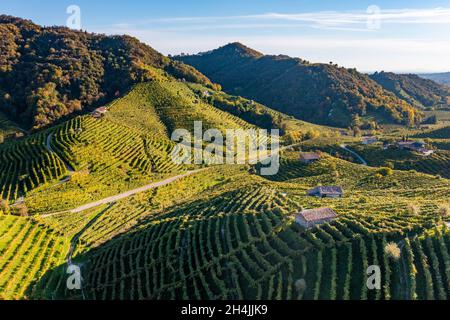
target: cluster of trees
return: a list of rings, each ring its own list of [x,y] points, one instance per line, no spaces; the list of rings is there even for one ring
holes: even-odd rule
[[[217,108],[228,112],[250,123],[262,128],[269,129],[277,128],[283,131],[283,119],[282,115],[275,112],[271,112],[271,110],[260,105],[253,101],[238,97],[230,96],[220,93],[215,93],[206,97],[207,102]]]
[[[275,109],[303,120],[323,124],[347,127],[351,124],[353,115],[365,116],[369,114],[384,122],[399,123],[410,125],[420,123],[423,114],[406,101],[399,98],[375,82],[367,75],[358,72],[354,69],[348,69],[331,64],[313,64],[301,59],[284,56],[265,56],[238,43],[234,43],[213,51],[191,56],[180,56],[176,58],[193,66],[207,76],[213,81],[221,84],[225,90],[235,95],[241,95],[247,98],[255,100]]]
[[[423,109],[440,108],[448,107],[448,99],[450,96],[450,90],[446,87],[431,80],[425,79],[413,74],[396,74],[388,72],[377,72],[370,76],[370,77],[386,89],[394,93],[397,97],[406,101],[415,107]]]
[[[65,116],[77,111],[107,103],[130,88],[133,84],[144,81],[150,81],[155,77],[150,68],[161,69],[174,76],[211,87],[215,87],[206,77],[193,68],[182,63],[169,59],[148,46],[129,36],[109,36],[92,34],[60,27],[41,27],[23,19],[1,15],[0,20],[0,90],[0,110],[27,126],[37,128],[46,126]]]

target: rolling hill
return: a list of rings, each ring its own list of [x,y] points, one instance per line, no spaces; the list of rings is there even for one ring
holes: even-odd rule
[[[189,56],[178,56],[177,59],[193,66],[214,81],[222,85],[225,91],[235,95],[241,95],[247,98],[255,100],[277,110],[304,120],[315,123],[346,127],[352,123],[352,116],[358,115],[375,117],[378,121],[408,124],[418,123],[423,115],[409,104],[383,88],[367,76],[358,72],[354,69],[347,69],[331,64],[322,64],[310,63],[301,59],[284,56],[266,56],[239,43],[233,43],[212,51]]]
[[[153,79],[152,67],[161,69],[177,78],[204,84],[210,87],[215,87],[206,77],[193,68],[182,63],[169,59],[148,46],[129,36],[106,36],[71,30],[63,27],[41,27],[27,20],[3,15],[0,18],[0,36],[3,40],[0,44],[0,111],[21,122],[24,126],[38,128],[45,127],[70,114],[107,103],[127,92],[136,83]]]
[[[240,118],[236,116],[250,101],[211,90],[211,96],[235,102],[236,110],[227,112],[201,99],[196,90],[206,90],[197,84],[184,83],[163,75],[157,80],[136,85],[129,93],[111,103],[105,116],[99,120],[85,114],[18,140],[10,140],[0,145],[0,155],[8,160],[9,166],[0,170],[2,182],[8,195],[21,192],[29,214],[20,210],[22,204],[0,205],[0,211],[10,210],[15,216],[0,215],[0,297],[7,299],[92,299],[106,300],[183,299],[195,300],[228,299],[443,299],[450,295],[445,283],[450,277],[443,266],[449,261],[450,236],[438,212],[449,196],[449,180],[411,171],[394,171],[389,175],[379,175],[380,170],[355,164],[324,154],[321,160],[312,164],[300,163],[298,150],[283,151],[279,175],[272,177],[261,177],[246,165],[230,165],[212,166],[166,185],[76,213],[65,210],[185,171],[190,168],[174,166],[168,156],[173,145],[168,136],[169,128],[189,127],[193,120],[203,120],[211,126],[253,127],[256,113],[274,113],[282,118],[287,117],[256,103],[248,107],[250,112]],[[297,211],[324,206],[334,209],[340,218],[330,223],[306,230],[294,223]],[[320,199],[307,196],[307,190],[318,185],[341,185],[347,193],[343,199]],[[382,290],[370,291],[366,288],[367,265],[378,264],[383,269]],[[83,275],[82,290],[67,290],[67,269],[69,263],[81,266]],[[392,256],[386,248],[400,242],[400,256]]]
[[[420,74],[421,77],[432,80],[438,83],[449,86],[450,84],[450,72],[446,72],[448,73],[440,73],[424,74]]]
[[[108,37],[54,27],[42,28],[28,21],[2,16],[0,20],[1,44],[0,73],[1,107],[10,111],[9,117],[28,117],[28,123],[38,129],[20,137],[14,135],[17,124],[0,114],[0,133],[16,136],[0,143],[0,299],[35,300],[217,300],[415,300],[450,299],[450,231],[446,223],[450,214],[450,151],[440,150],[427,157],[404,150],[384,149],[381,140],[420,132],[403,126],[392,131],[373,130],[381,142],[366,146],[343,130],[299,120],[294,117],[309,117],[320,123],[346,125],[355,114],[388,122],[414,122],[421,118],[412,106],[384,89],[366,75],[332,65],[312,64],[299,59],[265,56],[237,43],[203,55],[183,59],[206,59],[205,73],[214,80],[223,77],[226,93],[191,66],[164,57],[131,37]],[[175,145],[170,136],[175,129],[186,129],[192,134],[194,121],[201,121],[205,129],[280,129],[283,135],[279,172],[273,176],[259,175],[259,164],[178,165],[170,158]],[[336,212],[336,219],[310,228],[301,227],[296,221],[299,211],[326,207]],[[318,186],[339,186],[345,190],[343,198],[321,198],[309,196],[307,191]],[[445,127],[420,133],[429,143],[450,141],[449,130]],[[367,288],[368,266],[380,266],[381,290]],[[73,290],[67,286],[69,267],[80,267],[82,287]],[[353,163],[342,147],[344,143],[366,158],[369,166]],[[318,160],[307,164],[300,160],[304,152],[319,152]],[[100,103],[107,109],[101,117],[86,112]],[[260,103],[270,95],[272,99],[274,109]],[[17,92],[8,90],[21,84],[26,85]],[[22,95],[31,97],[21,108]]]
[[[425,79],[413,74],[396,74],[388,72],[377,72],[370,76],[370,77],[378,83],[385,89],[395,93],[397,97],[406,101],[415,107],[421,109],[433,109],[448,108],[450,101],[450,89],[431,80]]]
[[[53,212],[136,188],[146,183],[185,171],[190,168],[175,165],[171,160],[171,153],[175,143],[170,140],[172,132],[176,129],[186,129],[193,133],[195,121],[201,121],[204,131],[214,128],[224,132],[228,129],[250,129],[267,128],[262,125],[263,114],[255,111],[250,118],[229,110],[216,107],[215,103],[202,98],[199,89],[208,90],[212,96],[226,96],[229,100],[238,101],[237,97],[229,96],[222,92],[196,84],[179,81],[159,69],[148,67],[154,74],[154,80],[136,85],[124,96],[115,100],[107,106],[108,111],[104,117],[96,120],[91,114],[78,116],[20,139],[9,139],[0,145],[0,197],[14,202],[25,195],[26,205],[31,213]],[[294,143],[315,137],[333,135],[335,129],[325,128],[296,120],[258,104],[258,108],[277,119],[279,128],[283,128],[282,143]],[[65,201],[56,201],[62,197]]]
[[[216,167],[154,192],[118,202],[109,208],[102,208],[80,214],[80,224],[70,224],[70,230],[66,227],[69,217],[64,214],[43,220],[46,225],[56,231],[64,230],[67,237],[88,225],[80,235],[73,262],[83,265],[84,282],[82,291],[68,291],[64,284],[64,266],[48,271],[41,281],[28,288],[37,298],[46,299],[53,296],[68,299],[128,300],[163,299],[210,300],[219,299],[276,299],[280,300],[301,299],[436,299],[447,297],[448,291],[443,282],[435,279],[449,279],[439,261],[448,261],[449,233],[441,228],[435,229],[436,212],[440,199],[448,194],[448,180],[437,180],[431,176],[407,172],[396,172],[391,176],[377,179],[375,170],[328,157],[311,166],[298,163],[298,153],[285,156],[282,173],[290,172],[289,177],[281,182],[270,181],[248,173],[245,169],[234,166]],[[304,231],[294,221],[294,213],[303,208],[312,208],[325,205],[334,208],[341,216],[337,221]],[[340,174],[338,180],[348,191],[348,196],[341,200],[306,197],[305,190],[319,183],[336,183],[336,176],[332,176],[333,162]],[[383,271],[382,290],[367,290],[365,269],[372,264],[380,265]],[[402,243],[401,255],[397,258],[389,255],[385,247],[391,242]],[[421,203],[420,214],[412,213],[407,207],[416,201]],[[191,188],[179,189],[188,184]]]

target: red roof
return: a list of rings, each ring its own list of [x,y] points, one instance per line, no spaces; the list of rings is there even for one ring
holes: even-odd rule
[[[305,210],[299,213],[298,215],[308,222],[312,222],[320,220],[337,218],[338,215],[331,209],[329,208],[320,208],[316,209],[313,209]]]

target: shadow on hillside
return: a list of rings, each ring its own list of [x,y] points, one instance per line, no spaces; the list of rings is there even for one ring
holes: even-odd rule
[[[155,225],[162,225],[167,224],[168,229],[172,223],[177,223],[180,228],[191,229],[201,214],[210,215],[215,206],[225,203],[231,203],[239,194],[239,189],[234,189],[219,195],[213,195],[212,198],[193,200],[180,205],[175,204],[167,208],[161,213],[149,216],[136,220],[136,224],[132,226],[125,232],[117,234],[97,247],[85,253],[78,255],[73,259],[72,263],[81,268],[81,274],[83,278],[83,286],[82,290],[69,290],[67,287],[67,281],[71,274],[67,274],[68,264],[66,263],[48,271],[36,282],[31,284],[26,291],[26,295],[28,299],[37,300],[80,300],[109,299],[111,298],[104,296],[105,291],[102,285],[111,286],[110,284],[105,283],[104,275],[100,275],[100,281],[104,281],[93,295],[91,286],[92,276],[89,268],[92,262],[96,262],[95,258],[116,245],[120,246],[131,242],[137,238],[145,237],[147,232]],[[108,207],[96,216],[86,226],[82,228],[82,232],[86,232],[89,228],[93,226],[98,217],[111,207]],[[186,223],[184,219],[187,212],[196,218]],[[73,239],[78,239],[82,236],[80,231]],[[103,263],[111,263],[107,256]],[[141,243],[145,247],[148,243]]]

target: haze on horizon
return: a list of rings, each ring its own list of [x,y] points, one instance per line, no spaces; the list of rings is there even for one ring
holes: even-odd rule
[[[164,54],[196,53],[215,49],[228,43],[237,41],[266,54],[282,54],[322,63],[332,62],[347,67],[354,67],[363,72],[384,71],[421,73],[422,72],[450,72],[450,1],[433,0],[425,2],[416,0],[338,1],[326,0],[322,1],[288,0],[249,0],[243,1],[233,0],[219,3],[205,0],[176,0],[168,2],[150,1],[145,3],[136,0],[127,2],[126,6],[119,0],[106,1],[68,0],[57,1],[49,0],[18,0],[0,3],[0,13],[26,18],[43,25],[65,25],[68,17],[66,10],[69,5],[77,5],[81,10],[82,30],[110,34],[128,34],[136,37]]]

